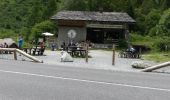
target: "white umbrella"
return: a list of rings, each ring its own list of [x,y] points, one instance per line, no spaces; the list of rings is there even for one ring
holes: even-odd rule
[[[49,37],[54,35],[54,34],[47,32],[41,34],[47,37],[47,39],[46,44],[48,48],[49,46]]]
[[[14,39],[8,38],[4,38],[6,39],[0,39],[0,44],[2,44],[6,43],[10,46],[12,44],[16,42],[12,40]]]
[[[54,34],[47,32],[43,33],[42,34],[42,35],[47,36],[53,36]]]

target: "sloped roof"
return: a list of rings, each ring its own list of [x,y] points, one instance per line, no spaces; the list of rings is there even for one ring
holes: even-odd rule
[[[109,22],[114,22],[129,23],[133,23],[137,22],[126,13],[118,12],[96,12],[80,11],[62,11],[60,12],[59,12],[55,15],[51,17],[51,19],[58,20],[79,20],[90,21],[94,21]]]

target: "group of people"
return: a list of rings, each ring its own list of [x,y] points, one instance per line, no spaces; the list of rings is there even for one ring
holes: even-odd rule
[[[8,48],[9,47],[7,43],[5,42],[4,44],[0,44],[0,48]],[[1,55],[3,53],[8,54],[8,51],[3,51],[5,52],[1,51],[0,52]]]
[[[23,40],[22,36],[19,36],[18,41],[18,48],[21,49],[22,49],[23,45]],[[9,46],[5,41],[4,44],[0,44],[0,48],[8,48]]]
[[[9,47],[7,43],[5,42],[4,44],[0,44],[0,48],[8,48]]]
[[[87,42],[82,41],[80,42],[76,42],[76,43],[73,41],[69,42],[66,46],[66,43],[64,42],[62,43],[61,47],[64,51],[66,48],[73,47],[85,47],[86,43]]]

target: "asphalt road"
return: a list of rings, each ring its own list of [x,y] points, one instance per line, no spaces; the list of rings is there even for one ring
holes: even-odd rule
[[[170,74],[150,73],[134,73],[117,71],[103,70],[92,69],[72,67],[57,66],[41,64],[36,63],[4,60],[0,60],[0,100],[170,100]]]

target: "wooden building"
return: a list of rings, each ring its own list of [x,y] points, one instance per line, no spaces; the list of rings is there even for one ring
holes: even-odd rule
[[[111,44],[115,43],[120,39],[127,39],[128,35],[129,25],[135,23],[135,20],[130,17],[127,13],[115,12],[96,12],[78,11],[63,11],[59,12],[55,15],[51,17],[51,19],[57,22],[58,28],[58,45],[60,46],[62,43],[63,42],[67,43],[71,41],[70,40],[74,41],[75,42],[84,41],[88,40],[96,44]],[[68,36],[68,32],[73,29],[76,34],[76,36],[72,39],[70,39]]]

